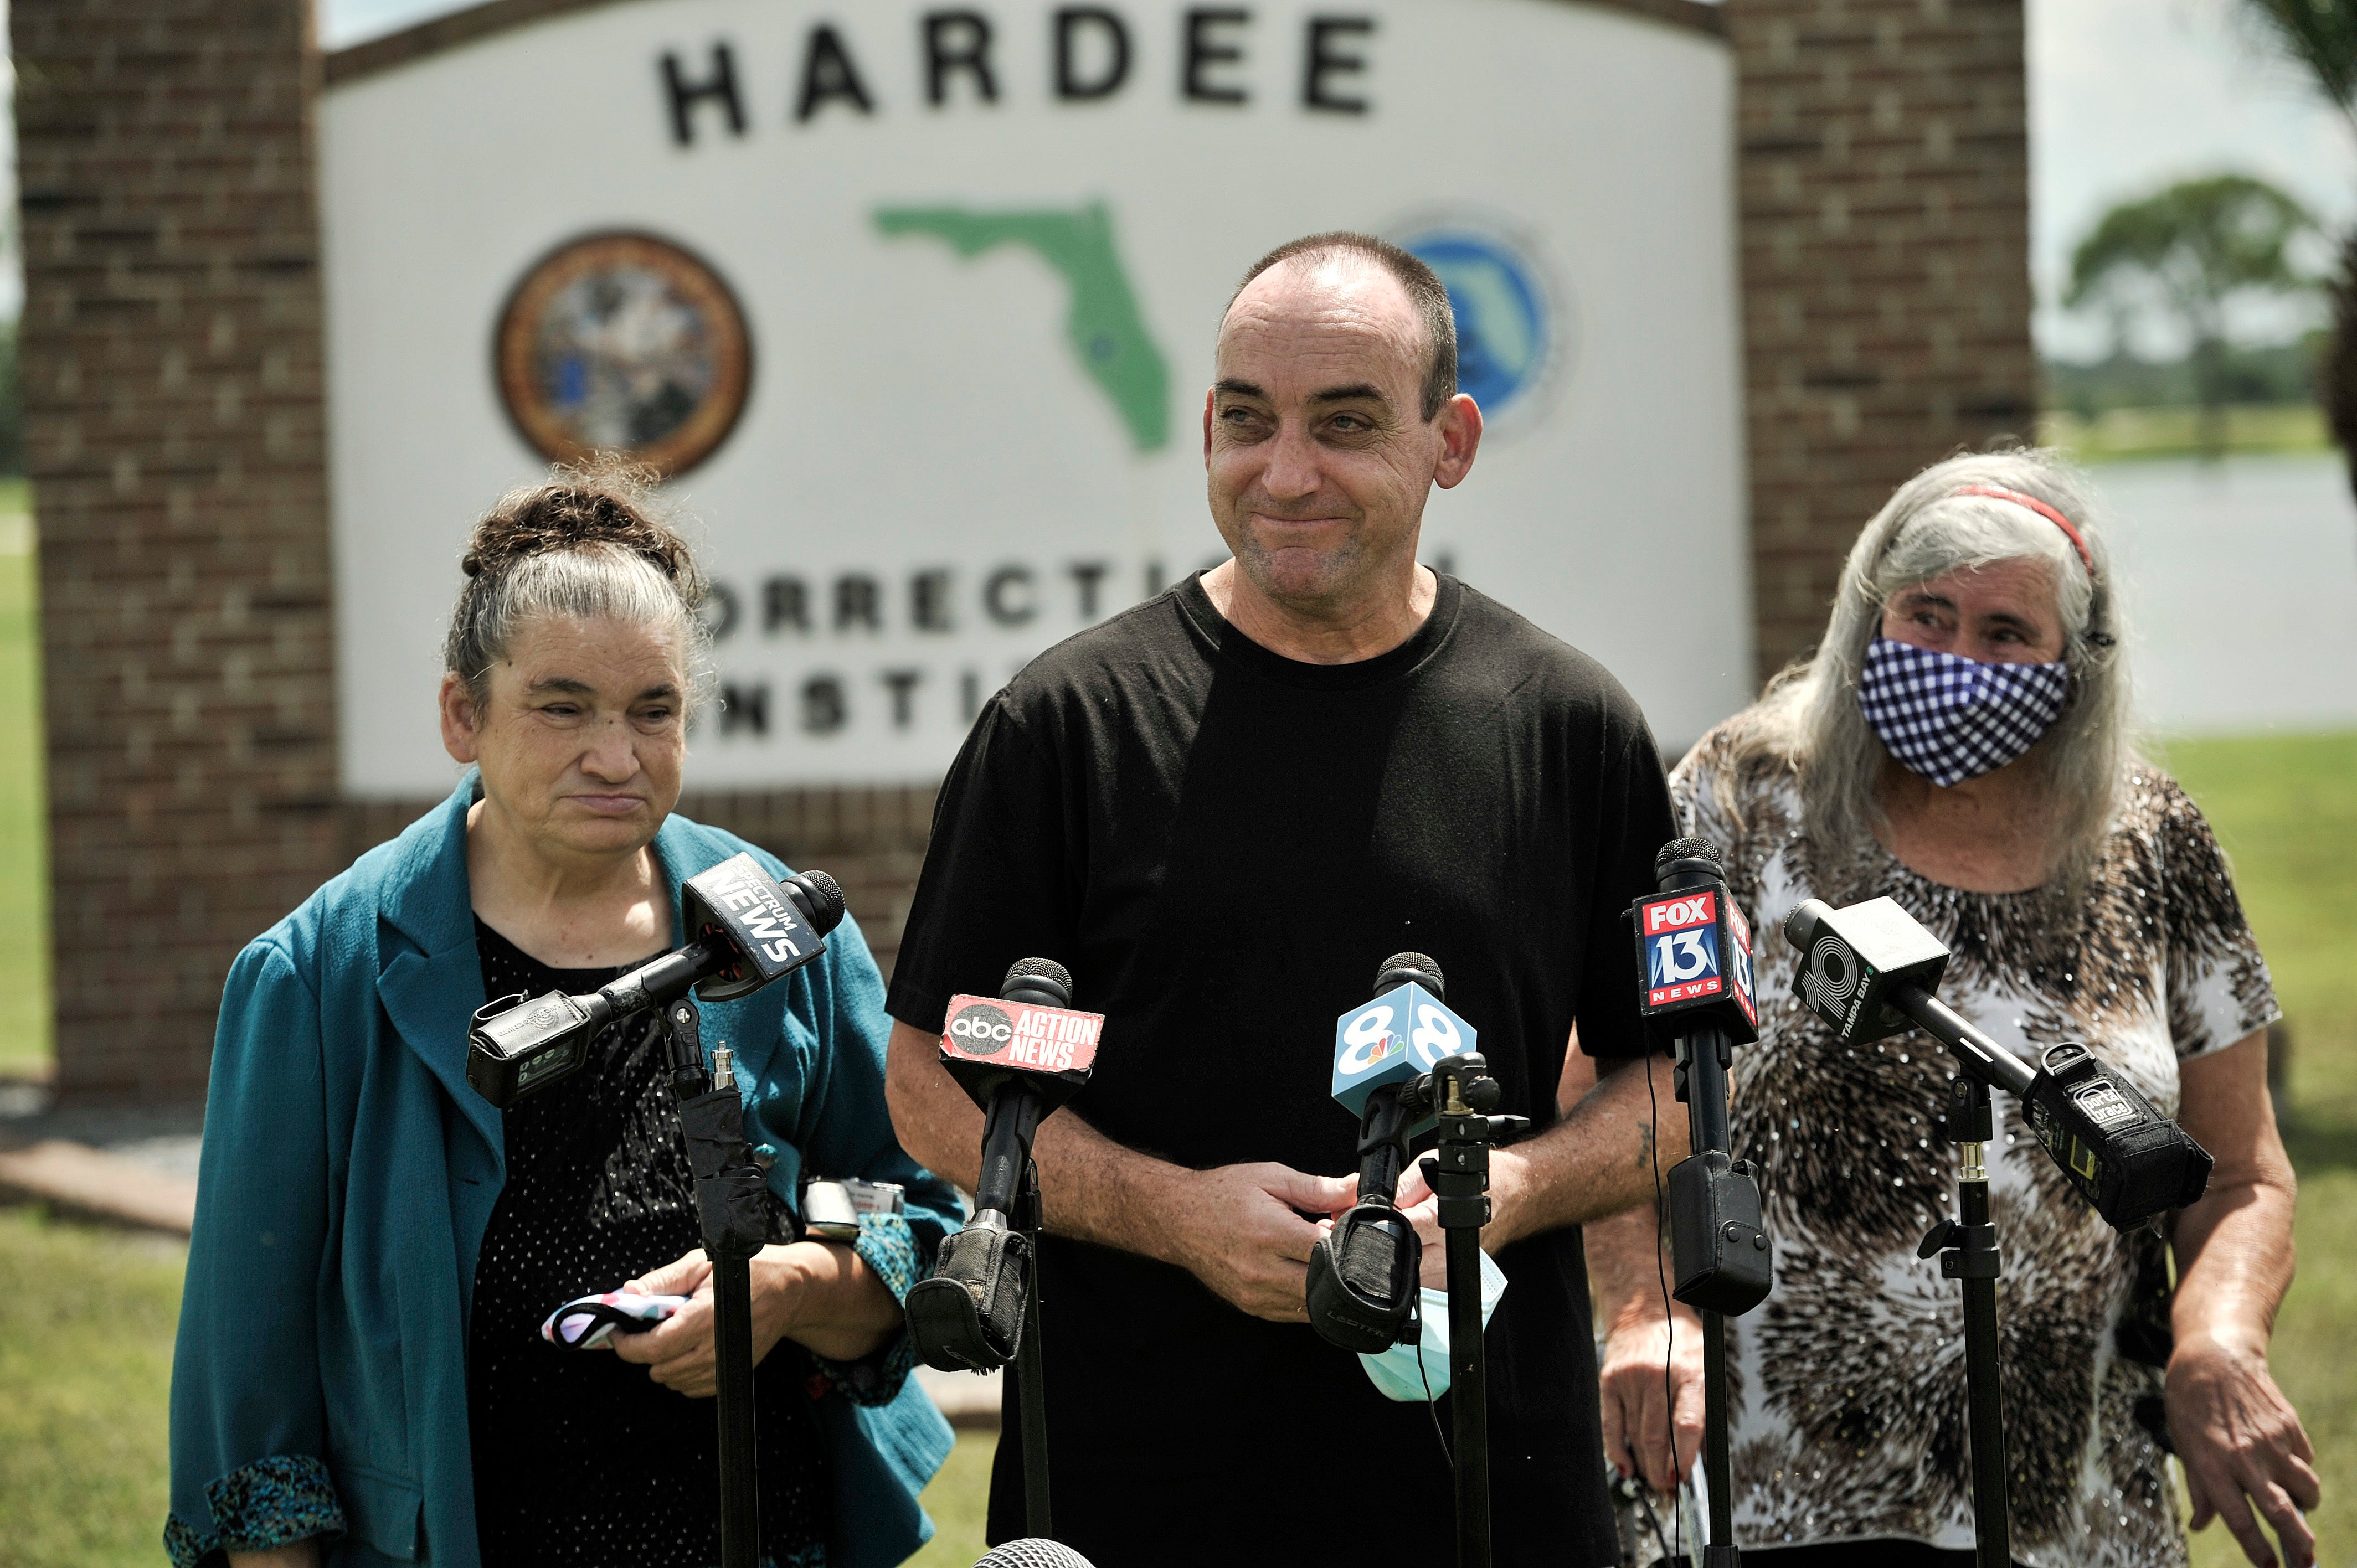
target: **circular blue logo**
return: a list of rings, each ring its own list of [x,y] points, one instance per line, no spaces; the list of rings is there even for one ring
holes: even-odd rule
[[[1431,229],[1402,240],[1401,244],[1432,268],[1448,291],[1457,328],[1459,390],[1472,396],[1487,416],[1501,413],[1541,385],[1554,354],[1557,326],[1555,308],[1535,263],[1501,236],[1450,225]]]

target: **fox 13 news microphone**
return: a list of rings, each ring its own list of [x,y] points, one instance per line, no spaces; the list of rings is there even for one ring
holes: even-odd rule
[[[2021,1099],[2029,1127],[2073,1189],[2109,1223],[2125,1230],[2198,1200],[2207,1188],[2212,1156],[2151,1103],[2130,1079],[2074,1041],[2051,1046],[2034,1070],[1934,996],[1951,954],[1893,899],[1882,897],[1836,911],[1819,899],[1806,900],[1787,918],[1783,931],[1799,955],[1794,994],[1847,1046],[1862,1046],[1918,1026],[1945,1045],[1959,1066],[1943,1119],[1943,1137],[1961,1148],[1957,1216],[1934,1225],[1919,1248],[1921,1257],[1940,1256],[1943,1274],[1962,1283],[1965,1311],[1966,1376],[1978,1568],[2005,1568],[2009,1561],[2009,1500],[1999,1387],[1996,1285],[2002,1261],[1990,1212],[1984,1145],[1996,1134],[1990,1090],[2001,1088]]]
[[[759,1534],[749,1262],[769,1240],[764,1169],[747,1154],[731,1051],[716,1047],[707,1078],[697,1011],[686,994],[692,986],[705,1002],[733,1001],[784,977],[819,956],[845,910],[841,888],[823,872],[807,872],[778,883],[750,854],[738,854],[682,885],[683,946],[619,977],[591,995],[510,996],[491,1002],[478,1013],[469,1036],[468,1083],[502,1109],[567,1076],[583,1065],[589,1043],[610,1024],[651,1008],[663,1008],[674,1091],[696,1186],[700,1229],[714,1272],[714,1329],[719,1448],[722,1568],[755,1568]]]
[[[1410,1316],[1420,1298],[1414,1234],[1394,1202],[1410,1136],[1437,1122],[1438,1146],[1422,1161],[1444,1233],[1449,1317],[1454,1476],[1458,1568],[1488,1568],[1491,1557],[1484,1327],[1480,1294],[1480,1233],[1490,1219],[1489,1156],[1492,1142],[1527,1129],[1526,1118],[1493,1114],[1503,1094],[1474,1047],[1477,1032],[1446,1007],[1440,966],[1422,953],[1400,953],[1379,969],[1374,1000],[1338,1018],[1332,1092],[1339,1103],[1361,1118],[1359,1202],[1313,1248],[1307,1287],[1308,1317],[1322,1337],[1345,1348],[1372,1354],[1417,1331]]]
[[[961,994],[951,999],[942,1043],[942,1064],[985,1113],[982,1156],[973,1220],[943,1241],[933,1276],[911,1288],[904,1302],[909,1330],[920,1358],[937,1369],[984,1371],[1016,1360],[1024,1445],[1026,1529],[1033,1538],[1052,1538],[1037,1265],[1040,1196],[1030,1147],[1039,1123],[1087,1083],[1103,1024],[1103,1015],[1071,1010],[1071,977],[1060,964],[1035,957],[1012,966],[996,999]]]
[[[1681,838],[1665,844],[1656,856],[1657,895],[1638,899],[1632,910],[1643,989],[1640,1009],[1655,1030],[1675,1037],[1675,1097],[1687,1104],[1692,1154],[1669,1173],[1667,1200],[1678,1299],[1700,1310],[1704,1326],[1707,1524],[1704,1568],[1734,1568],[1740,1559],[1733,1536],[1726,1317],[1748,1313],[1770,1294],[1772,1256],[1753,1169],[1731,1157],[1727,1104],[1733,1046],[1758,1040],[1749,928],[1726,885],[1720,852],[1705,839]]]

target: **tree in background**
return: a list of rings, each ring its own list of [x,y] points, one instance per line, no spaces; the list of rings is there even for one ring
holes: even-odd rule
[[[2345,116],[2357,134],[2357,0],[2244,0],[2249,12],[2279,50],[2308,70],[2319,92]],[[2327,418],[2350,466],[2352,490],[2357,492],[2357,228],[2341,242],[2339,272],[2328,284],[2333,306],[2334,338],[2318,367],[2317,393]]]
[[[2317,225],[2298,201],[2276,188],[2248,176],[2227,174],[2175,184],[2151,196],[2112,208],[2075,250],[2065,303],[2072,307],[2108,305],[2117,320],[2138,309],[2160,309],[2190,337],[2202,447],[2213,456],[2224,449],[2224,407],[2229,398],[2227,305],[2235,296],[2255,293],[2298,294],[2316,285],[2299,273],[2289,253],[2293,241]]]

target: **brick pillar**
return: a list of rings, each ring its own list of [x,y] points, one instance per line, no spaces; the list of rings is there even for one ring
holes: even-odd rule
[[[1860,528],[1899,483],[1934,460],[2007,434],[2029,437],[2037,381],[2029,329],[2027,132],[2022,0],[1727,0],[1739,76],[1738,131],[1752,539],[1762,674],[1812,648],[1823,630],[1841,562]]]
[[[21,342],[22,390],[40,533],[60,1092],[70,1098],[162,1098],[201,1091],[223,974],[238,948],[292,908],[339,865],[330,603],[308,9],[303,0],[13,0],[26,297]]]

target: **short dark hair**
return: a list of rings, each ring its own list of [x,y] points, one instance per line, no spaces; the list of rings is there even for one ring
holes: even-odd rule
[[[1427,357],[1422,389],[1422,417],[1428,424],[1458,392],[1457,338],[1453,313],[1444,284],[1426,263],[1404,248],[1376,236],[1338,230],[1296,239],[1266,253],[1247,271],[1231,297],[1230,307],[1252,282],[1275,265],[1306,257],[1315,260],[1334,256],[1356,256],[1376,264],[1400,283],[1408,295],[1424,328]]]

